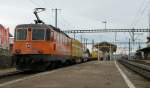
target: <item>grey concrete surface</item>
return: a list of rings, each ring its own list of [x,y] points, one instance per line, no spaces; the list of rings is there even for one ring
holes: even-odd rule
[[[45,75],[39,76],[34,77],[30,79],[28,79],[21,81],[8,85],[1,87],[2,88],[128,88],[128,87],[124,81],[124,80],[117,69],[113,61],[93,61],[89,62],[72,66],[64,68],[63,68],[56,70],[53,72]]]

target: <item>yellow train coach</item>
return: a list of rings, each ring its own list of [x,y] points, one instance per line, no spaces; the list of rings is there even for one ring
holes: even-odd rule
[[[81,59],[83,56],[83,44],[78,40],[72,39],[72,56],[77,59]]]

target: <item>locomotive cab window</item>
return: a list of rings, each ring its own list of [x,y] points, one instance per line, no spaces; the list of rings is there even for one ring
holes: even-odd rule
[[[45,29],[32,29],[32,40],[45,40]]]
[[[16,40],[26,40],[27,34],[27,29],[16,29],[16,34],[15,32]]]

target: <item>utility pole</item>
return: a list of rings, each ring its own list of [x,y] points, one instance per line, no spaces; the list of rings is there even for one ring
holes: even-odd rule
[[[76,37],[76,33],[73,34],[75,40]]]
[[[106,28],[107,21],[103,21],[101,22],[105,24],[105,30]]]
[[[82,35],[80,36],[81,40],[81,44],[83,39],[82,36]]]
[[[86,41],[86,47],[87,49],[87,44],[88,40],[87,37],[85,41]]]
[[[149,38],[150,36],[150,9],[149,11]]]
[[[141,49],[141,46],[139,42],[139,49]]]
[[[62,10],[60,9],[54,8],[56,9],[51,9],[55,11],[55,27],[57,28],[58,15],[58,10]]]
[[[98,53],[97,51],[98,55],[98,61],[100,61],[100,57],[99,52],[100,47],[98,43]]]
[[[135,41],[134,37],[135,33],[134,34],[135,29],[133,27],[132,32],[132,36],[131,37],[133,43]]]
[[[112,53],[112,49],[111,48],[112,48],[110,43],[110,51],[109,50],[110,58],[108,59],[112,60],[111,56],[112,57],[111,51]]]
[[[128,60],[130,60],[130,50],[131,52],[130,47],[130,37],[129,39],[129,49]]]
[[[133,28],[130,33],[131,39],[130,43],[131,41],[134,49],[134,45],[135,39],[134,36],[135,38],[135,32],[134,34],[135,30],[134,28]],[[130,44],[130,51],[132,51],[132,48]]]
[[[92,41],[92,51],[94,51],[94,38]]]
[[[115,41],[114,41],[117,46],[116,42],[117,40],[117,32],[115,32]],[[116,52],[118,51],[116,50],[114,54],[115,54],[115,58],[113,59],[117,59]]]
[[[115,32],[115,43],[117,39],[117,32]]]
[[[86,47],[86,38],[84,38],[84,47],[85,45],[84,49],[85,51]]]

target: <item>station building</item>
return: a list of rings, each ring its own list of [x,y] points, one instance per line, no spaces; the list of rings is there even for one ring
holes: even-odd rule
[[[103,42],[95,44],[94,43],[93,48],[94,48],[92,53],[92,57],[95,58],[97,58],[99,60],[111,60],[112,58],[113,53],[116,52],[117,48],[117,46],[108,42]]]
[[[147,41],[148,39],[147,43],[147,47],[137,50],[136,57],[136,59],[150,59],[150,37],[147,37]]]

